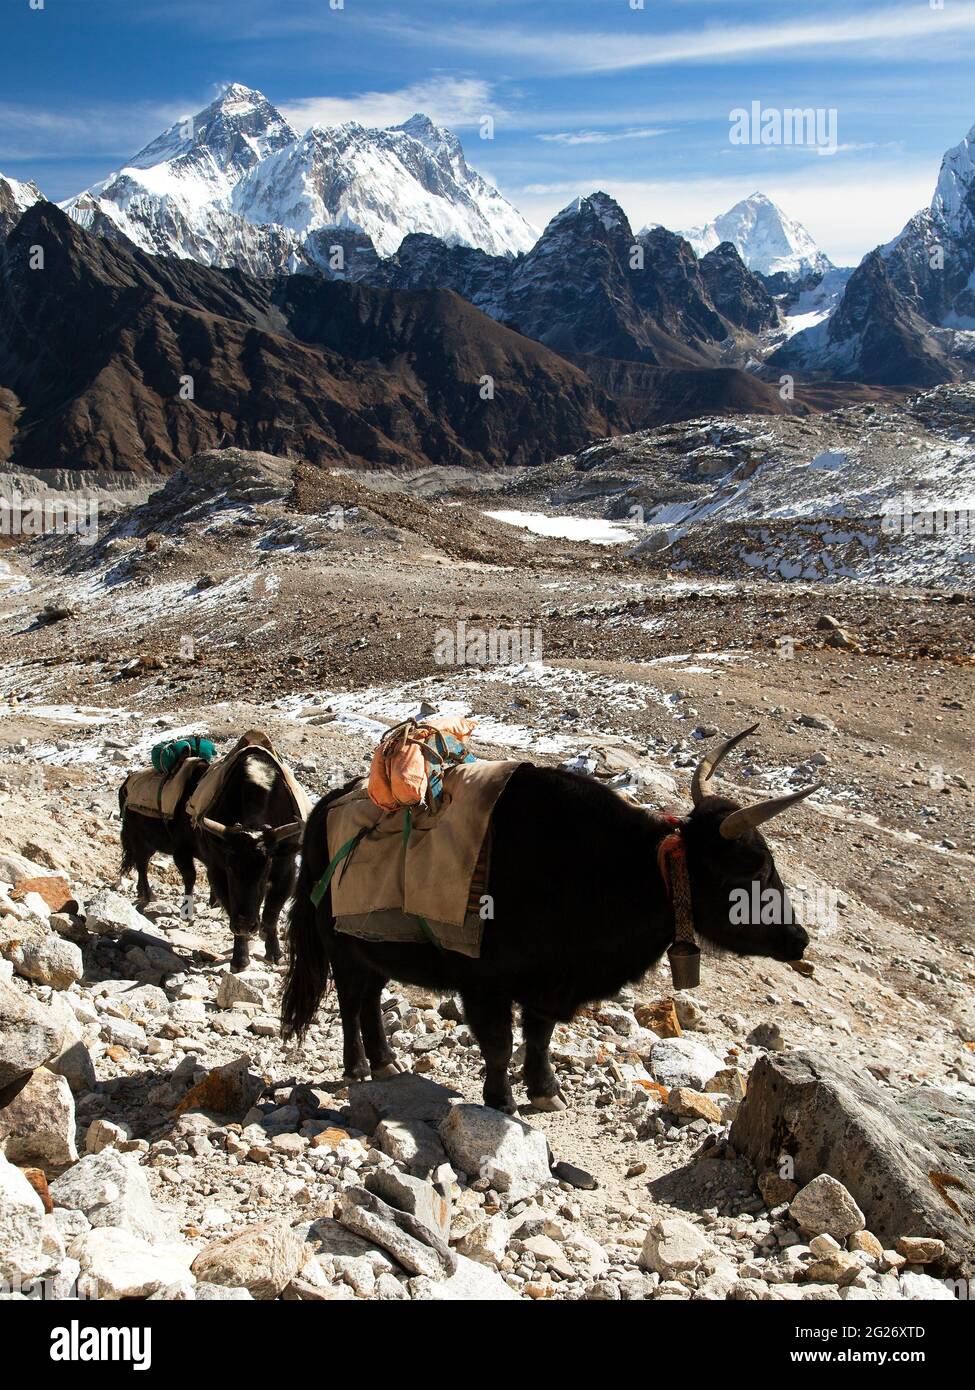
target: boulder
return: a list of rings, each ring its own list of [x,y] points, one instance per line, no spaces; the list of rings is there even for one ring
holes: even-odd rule
[[[71,1244],[70,1255],[79,1262],[86,1296],[103,1300],[147,1298],[170,1285],[186,1282],[195,1251],[188,1245],[152,1245],[127,1230],[113,1227],[103,1227],[80,1235]]]
[[[58,1053],[62,1045],[63,1027],[56,1017],[14,986],[0,978],[0,1107],[5,1104],[33,1071]]]
[[[653,1077],[669,1089],[684,1088],[702,1091],[707,1083],[723,1067],[723,1063],[705,1046],[697,1040],[684,1036],[660,1039],[650,1050],[648,1065]]]
[[[128,900],[112,889],[104,888],[96,893],[86,905],[85,924],[88,931],[96,935],[116,934],[128,930],[147,933],[153,940],[160,940],[152,922],[136,909]]]
[[[945,1254],[944,1242],[936,1239],[921,1237],[902,1237],[897,1244],[897,1250],[899,1254],[903,1255],[910,1264],[919,1265],[926,1265],[941,1261]]]
[[[130,1137],[124,1127],[100,1117],[91,1123],[86,1132],[85,1139],[85,1149],[87,1153],[96,1154],[102,1152],[105,1148],[117,1147]]]
[[[249,1227],[235,1234],[222,1237],[205,1247],[194,1259],[191,1268],[198,1281],[233,1288],[245,1288],[256,1301],[275,1300],[297,1274],[307,1255],[306,1245],[284,1217]]]
[[[450,1205],[430,1181],[420,1179],[404,1174],[393,1168],[380,1168],[368,1176],[365,1187],[390,1205],[412,1216],[432,1232],[445,1241],[449,1240],[451,1217]]]
[[[449,1278],[436,1282],[427,1278],[416,1278],[409,1281],[410,1293],[413,1301],[509,1301],[518,1299],[518,1295],[509,1287],[498,1273],[486,1265],[457,1255],[457,1269]]]
[[[112,1147],[99,1153],[86,1155],[53,1182],[50,1189],[55,1206],[65,1207],[83,1212],[93,1227],[118,1227],[149,1240],[159,1239],[166,1233],[167,1223],[154,1205],[145,1175],[134,1156],[124,1155]]]
[[[450,1160],[456,1169],[471,1178],[486,1178],[497,1191],[507,1193],[514,1202],[534,1196],[538,1189],[551,1178],[550,1158],[547,1139],[543,1133],[500,1111],[481,1106],[464,1104],[453,1107],[440,1125],[440,1134]]]
[[[635,1018],[640,1025],[663,1038],[682,1036],[682,1030],[674,1000],[667,999],[645,1004],[638,1004],[634,1010]]]
[[[43,1270],[48,1261],[42,1250],[44,1235],[44,1204],[32,1185],[19,1169],[0,1154],[0,1280],[9,1281],[32,1278]]]
[[[72,1092],[67,1080],[42,1066],[35,1071],[16,1097],[0,1112],[0,1148],[9,1160],[21,1166],[36,1166],[48,1172],[61,1170],[78,1159],[75,1141],[75,1108]]]
[[[955,1155],[975,1179],[975,1087],[959,1084],[949,1089],[923,1085],[896,1097],[897,1107],[920,1125],[939,1145]]]
[[[80,1095],[95,1088],[97,1077],[89,1050],[83,1041],[77,1040],[72,1042],[46,1064],[49,1069],[65,1078],[74,1094]]]
[[[262,1004],[273,983],[272,977],[265,973],[251,970],[237,973],[227,972],[220,977],[216,999],[217,1007],[224,1009],[230,1008],[236,1003],[247,1003]]]
[[[250,1071],[250,1057],[243,1056],[227,1064],[215,1068],[201,1081],[188,1090],[176,1107],[176,1115],[191,1111],[207,1111],[240,1119],[256,1102],[264,1090],[265,1080]]]
[[[361,1188],[348,1188],[342,1194],[335,1214],[341,1224],[363,1239],[379,1246],[409,1273],[425,1275],[433,1280],[455,1272],[457,1257],[441,1238],[416,1218],[391,1206],[373,1193]]]
[[[24,900],[28,895],[35,894],[41,898],[50,913],[73,912],[78,911],[78,903],[65,876],[47,874],[18,879],[14,886],[11,896],[15,900]]]
[[[196,1301],[253,1301],[253,1295],[245,1288],[227,1287],[212,1283],[197,1282],[194,1291]]]
[[[497,1266],[505,1256],[509,1242],[508,1222],[504,1216],[499,1214],[492,1216],[477,1215],[462,1235],[454,1244],[455,1251],[459,1254],[480,1263]]]
[[[402,1122],[417,1121],[436,1125],[445,1115],[457,1093],[447,1087],[415,1073],[405,1072],[387,1079],[356,1084],[349,1087],[350,1124],[370,1136],[382,1120],[388,1119]]]
[[[640,1268],[660,1274],[662,1279],[671,1279],[680,1273],[696,1269],[707,1260],[717,1257],[719,1252],[713,1243],[699,1228],[683,1217],[660,1218],[648,1229],[639,1259]]]
[[[814,1236],[827,1235],[839,1242],[856,1232],[865,1229],[864,1215],[846,1188],[829,1174],[820,1174],[802,1188],[790,1202],[790,1214],[805,1234]]]
[[[946,1282],[936,1279],[925,1273],[906,1272],[900,1275],[898,1282],[900,1295],[903,1299],[913,1301],[956,1301],[956,1295],[951,1285],[951,1281]]]
[[[4,928],[0,942],[0,955],[11,962],[15,973],[38,984],[47,985],[58,990],[67,989],[83,976],[82,952],[77,945],[53,933],[44,926],[21,923]]]
[[[385,1119],[380,1121],[373,1136],[375,1146],[395,1160],[397,1164],[417,1174],[428,1175],[446,1161],[446,1153],[435,1129],[425,1121],[414,1119],[397,1120]]]
[[[934,1271],[975,1278],[975,1205],[970,1174],[959,1157],[941,1147],[929,1132],[885,1093],[869,1075],[858,1073],[836,1059],[812,1052],[798,1051],[762,1057],[751,1072],[747,1093],[731,1129],[730,1143],[760,1170],[778,1169],[781,1154],[789,1154],[796,1180],[803,1186],[825,1172],[843,1184],[864,1216],[862,1224],[880,1239],[885,1248],[893,1248],[901,1236],[916,1235],[944,1240],[947,1252]]]
[[[669,1092],[667,1106],[677,1116],[693,1119],[701,1118],[709,1122],[722,1123],[722,1109],[712,1096],[686,1087],[676,1087]]]

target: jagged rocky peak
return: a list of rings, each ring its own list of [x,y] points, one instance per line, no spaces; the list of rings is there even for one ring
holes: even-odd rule
[[[945,153],[930,206],[916,213],[892,241],[870,253],[850,277],[843,296],[828,323],[800,332],[776,354],[773,365],[887,385],[927,385],[975,375],[975,344],[970,330],[975,322],[975,129]]]
[[[700,271],[715,308],[730,322],[751,332],[758,333],[776,326],[778,322],[778,313],[775,303],[761,279],[747,268],[735,246],[726,240],[700,259]]]
[[[0,238],[5,237],[17,223],[26,210],[39,201],[43,200],[43,194],[34,182],[22,182],[0,173]]]
[[[591,194],[576,198],[552,218],[542,235],[546,238],[564,230],[570,229],[575,232],[583,225],[601,225],[606,232],[621,233],[632,241],[633,235],[629,221],[619,204],[605,192],[596,191]]]
[[[931,206],[932,215],[958,235],[970,235],[975,225],[975,125],[960,143],[947,151],[943,160]]]

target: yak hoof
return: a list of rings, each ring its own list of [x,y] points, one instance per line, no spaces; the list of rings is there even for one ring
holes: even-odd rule
[[[548,1112],[561,1112],[568,1108],[565,1100],[559,1094],[547,1096],[528,1097],[532,1108],[537,1111]]]
[[[373,1080],[383,1080],[403,1073],[408,1069],[403,1065],[395,1060],[380,1067],[372,1069],[371,1075]]]

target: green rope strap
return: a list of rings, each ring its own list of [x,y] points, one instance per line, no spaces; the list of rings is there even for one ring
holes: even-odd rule
[[[355,848],[366,832],[366,828],[363,828],[340,848],[330,863],[325,872],[312,890],[310,896],[313,905],[317,908],[320,904],[327,890],[335,871],[341,863]]]
[[[339,865],[351,854],[365,834],[368,833],[368,827],[364,827],[339,849],[329,864],[325,872],[311,891],[310,898],[315,908],[319,906]],[[435,936],[425,918],[417,915],[416,919],[429,943],[443,954],[445,949]],[[404,810],[403,847],[405,854],[412,831],[412,812],[410,808]]]

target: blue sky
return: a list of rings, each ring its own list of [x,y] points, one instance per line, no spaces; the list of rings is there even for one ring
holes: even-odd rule
[[[929,201],[942,153],[975,125],[975,0],[644,0],[537,0],[347,0],[335,10],[336,0],[42,0],[4,0],[0,27],[0,172],[37,181],[48,197],[62,199],[110,173],[171,121],[201,109],[230,80],[260,89],[299,126],[353,119],[388,125],[420,109],[459,132],[470,161],[539,226],[577,194],[601,187],[619,199],[636,228],[654,220],[679,229],[707,219],[759,188],[805,224],[836,262],[849,263],[896,233],[911,214]],[[836,108],[839,150],[830,156],[805,148],[733,146],[729,141],[729,112],[757,100],[765,107]],[[483,115],[494,116],[494,140],[478,138]]]

